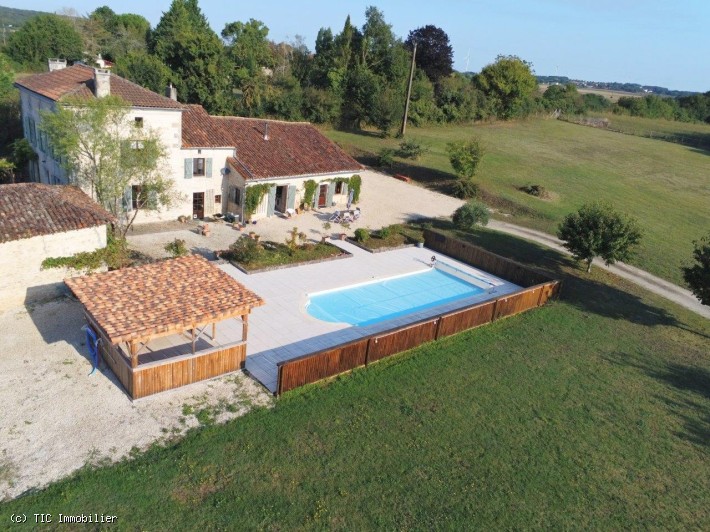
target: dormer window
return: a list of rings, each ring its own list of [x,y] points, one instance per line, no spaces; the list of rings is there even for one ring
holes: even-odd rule
[[[205,158],[193,158],[193,176],[205,176]]]

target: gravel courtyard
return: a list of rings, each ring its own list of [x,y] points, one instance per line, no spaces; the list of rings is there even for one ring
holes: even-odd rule
[[[4,405],[0,423],[0,499],[10,498],[60,479],[85,465],[120,460],[135,448],[142,450],[154,442],[181,435],[189,428],[199,425],[196,414],[212,416],[218,423],[243,415],[256,405],[269,405],[274,400],[257,383],[240,372],[131,402],[109,369],[89,375],[91,366],[84,343],[83,318],[80,303],[66,298],[40,305],[33,309],[19,308],[0,314],[0,375],[0,404]]]
[[[362,216],[358,221],[352,223],[348,231],[335,224],[327,233],[345,232],[352,236],[355,229],[362,228],[376,229],[391,224],[405,222],[414,218],[450,216],[464,201],[397,180],[389,176],[370,170],[360,172],[362,179],[361,199],[357,206],[361,208]],[[195,224],[182,224],[169,222],[164,224],[156,224],[155,232],[145,233],[139,226],[133,234],[128,233],[128,241],[132,247],[154,258],[168,257],[163,248],[165,244],[177,238],[184,239],[190,251],[204,254],[210,258],[213,250],[226,249],[243,233],[223,223],[212,223],[209,238],[198,234]],[[322,234],[326,233],[322,225],[335,210],[343,207],[331,207],[317,211],[309,211],[288,219],[276,216],[261,220],[247,229],[260,235],[263,240],[282,242],[288,237],[288,233],[294,226],[314,240],[320,240]]]

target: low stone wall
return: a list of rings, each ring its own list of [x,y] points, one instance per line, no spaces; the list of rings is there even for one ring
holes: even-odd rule
[[[53,298],[65,293],[63,280],[73,273],[65,269],[54,269],[42,270],[41,265],[44,259],[51,257],[70,256],[80,252],[89,252],[106,246],[106,226],[100,226],[0,243],[0,311]]]

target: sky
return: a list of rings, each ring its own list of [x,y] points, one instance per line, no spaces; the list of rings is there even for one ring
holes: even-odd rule
[[[429,24],[442,28],[449,36],[454,52],[454,68],[460,71],[478,71],[501,54],[513,54],[531,62],[537,75],[560,75],[582,80],[627,82],[666,87],[670,89],[707,92],[710,88],[710,71],[707,61],[710,56],[710,1],[706,0],[523,0],[408,0],[329,1],[301,0],[263,0],[259,2],[235,2],[231,5],[224,0],[200,0],[199,4],[214,30],[219,34],[226,23],[253,18],[264,22],[270,30],[269,38],[275,42],[290,41],[299,34],[312,51],[319,27],[331,27],[335,33],[340,31],[348,13],[356,26],[362,27],[366,7],[373,4],[381,10],[397,35],[405,40],[410,30]],[[155,27],[163,12],[169,10],[170,0],[155,0],[147,4],[138,0],[0,0],[4,6],[55,12],[69,7],[84,15],[105,4],[118,13],[136,13],[146,17]]]

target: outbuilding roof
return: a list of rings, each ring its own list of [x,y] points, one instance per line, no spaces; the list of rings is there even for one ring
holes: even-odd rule
[[[71,66],[61,69],[20,78],[15,82],[16,86],[22,87],[55,101],[59,101],[65,97],[74,96],[81,98],[94,98],[94,68],[81,64],[76,64]],[[138,107],[170,109],[182,109],[183,105],[176,101],[151,91],[112,73],[110,73],[110,94],[121,98],[133,106]]]
[[[183,116],[182,139],[184,148],[231,147],[236,148],[236,156],[229,158],[229,162],[248,179],[271,178],[346,172],[356,172],[362,169],[361,165],[333,142],[328,139],[309,123],[235,117],[211,116],[200,105],[187,105]]]
[[[264,304],[263,299],[236,281],[226,273],[198,255],[191,255],[136,267],[66,279],[65,283],[85,307],[88,314],[114,345],[123,342],[142,341],[183,331],[249,313],[250,309]]]
[[[0,184],[0,242],[5,242],[103,225],[115,221],[112,215],[77,187],[68,185],[51,185],[36,183]]]

